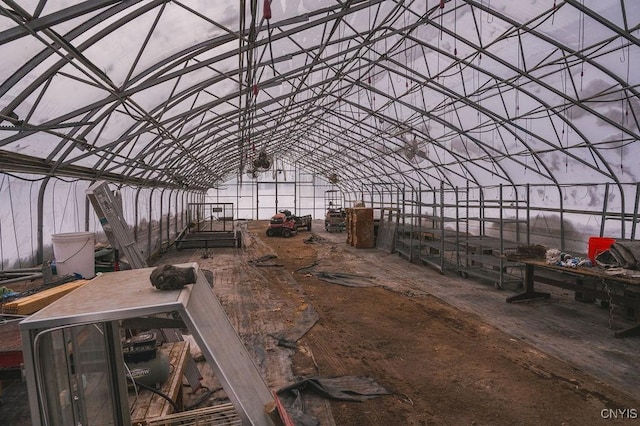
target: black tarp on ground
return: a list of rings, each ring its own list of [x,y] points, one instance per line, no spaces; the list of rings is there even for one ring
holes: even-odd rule
[[[345,401],[360,402],[392,393],[376,383],[374,379],[369,377],[347,376],[342,377],[326,378],[317,377],[307,378],[280,389],[277,393],[296,425],[303,426],[318,426],[319,422],[313,415],[306,413],[304,400],[305,394],[314,394],[327,398]]]
[[[307,267],[300,268],[295,272],[302,274],[310,274],[323,281],[349,287],[370,287],[378,285],[373,281],[376,277],[372,276],[346,273],[342,272],[322,271],[316,271],[315,268],[319,264],[315,262]]]

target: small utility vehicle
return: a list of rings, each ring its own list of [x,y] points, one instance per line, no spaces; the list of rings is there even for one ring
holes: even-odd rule
[[[311,230],[312,219],[311,215],[299,216],[295,216],[288,210],[283,210],[271,217],[269,227],[266,232],[266,236],[281,236],[287,238],[296,234],[299,229],[305,229],[309,231]]]

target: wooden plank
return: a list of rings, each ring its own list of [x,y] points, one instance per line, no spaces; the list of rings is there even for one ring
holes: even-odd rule
[[[184,371],[189,350],[188,343],[183,341],[165,343],[158,350],[168,356],[169,362],[173,369],[168,379],[159,390],[173,400],[179,407],[182,402],[181,395]],[[146,420],[165,416],[173,412],[173,406],[164,398],[148,390],[139,390],[138,398],[136,402],[135,409],[131,416],[133,425],[143,425],[148,424]],[[136,395],[130,396],[130,404],[134,404],[132,398]]]
[[[150,426],[162,426],[195,425],[210,425],[241,426],[242,422],[237,412],[231,403],[227,403],[219,405],[201,408],[179,413],[163,416],[162,418],[152,419],[146,423]]]
[[[523,259],[519,259],[518,261],[524,264],[530,264],[534,266],[548,269],[566,274],[601,279],[608,281],[612,281],[630,285],[636,285],[640,286],[640,279],[621,275],[612,275],[606,274],[604,269],[597,267],[588,268],[588,267],[571,268],[547,264],[545,260]]]
[[[41,309],[64,296],[77,288],[82,286],[88,282],[88,280],[78,280],[39,292],[35,294],[4,304],[4,312],[10,314],[25,315],[29,315]]]

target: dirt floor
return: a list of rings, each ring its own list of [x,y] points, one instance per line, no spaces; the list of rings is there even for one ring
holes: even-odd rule
[[[640,409],[640,402],[569,365],[489,325],[474,314],[463,312],[428,294],[429,276],[437,273],[424,268],[424,292],[402,286],[402,260],[394,257],[394,267],[383,264],[368,264],[341,243],[326,239],[325,231],[316,231],[312,243],[304,243],[312,234],[303,232],[290,239],[263,237],[267,224],[263,222],[248,222],[244,252],[254,259],[265,254],[275,255],[272,266],[262,266],[260,287],[268,287],[270,314],[284,324],[293,324],[300,312],[312,306],[320,319],[298,342],[298,349],[293,356],[292,370],[294,378],[317,376],[330,377],[350,375],[370,377],[392,393],[362,402],[330,401],[330,412],[336,425],[425,425],[429,424],[528,425],[562,425],[611,424],[614,413],[623,424]],[[354,274],[353,287],[326,282],[308,272],[318,270]],[[312,269],[300,269],[315,264]]]
[[[201,268],[213,271],[215,292],[270,388],[276,390],[302,379],[315,377],[326,378],[353,376],[370,378],[389,392],[363,402],[333,400],[311,395],[305,397],[306,411],[315,416],[319,425],[564,425],[635,424],[640,413],[640,398],[636,392],[639,374],[634,366],[626,374],[632,374],[631,389],[609,385],[616,380],[605,380],[586,373],[588,369],[567,363],[534,343],[533,334],[525,329],[518,334],[503,332],[472,309],[459,309],[433,295],[449,293],[467,295],[471,308],[481,295],[498,293],[496,300],[504,301],[504,295],[492,287],[471,288],[470,282],[441,275],[429,268],[411,264],[395,255],[387,254],[375,249],[357,250],[345,244],[346,234],[326,233],[315,220],[313,232],[302,232],[291,238],[266,237],[267,221],[242,222],[243,242],[241,249],[230,248],[169,251],[157,263],[197,262]],[[609,339],[634,356],[639,353],[637,339]],[[219,387],[205,363],[199,363],[204,375],[205,390]],[[484,306],[495,306],[494,318],[500,318],[511,305],[503,302],[493,305],[484,300]],[[185,389],[185,404],[200,400],[203,393],[191,394]],[[209,404],[223,401],[224,392],[218,391],[210,395]],[[592,356],[588,349],[597,345],[586,342],[583,357],[587,366]],[[519,310],[537,316],[533,305]],[[613,348],[611,363],[624,352]],[[539,342],[553,334],[537,332]],[[575,347],[580,347],[580,338],[570,335]],[[7,398],[0,412],[8,409]],[[492,318],[492,307],[484,310]],[[551,305],[536,305],[547,310]]]

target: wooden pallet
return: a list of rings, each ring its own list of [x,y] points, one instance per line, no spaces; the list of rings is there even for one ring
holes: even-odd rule
[[[364,208],[352,208],[346,209],[347,215],[347,229],[348,233],[347,238],[347,243],[352,246],[358,248],[371,248],[375,247],[374,225],[373,212],[373,208]]]
[[[192,426],[199,425],[233,426],[231,425],[242,426],[242,421],[234,407],[231,403],[201,408],[179,413],[172,414],[155,419],[147,420],[147,426],[183,426],[187,425]]]

